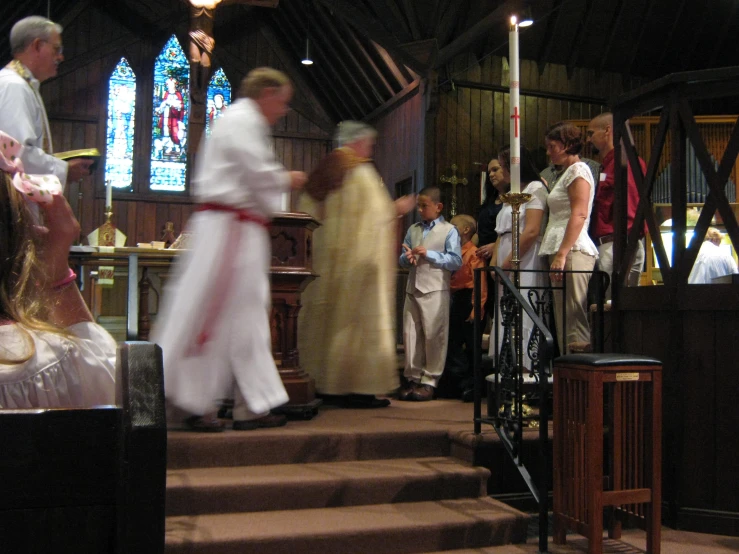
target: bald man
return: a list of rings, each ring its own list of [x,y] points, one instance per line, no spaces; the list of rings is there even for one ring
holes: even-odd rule
[[[614,214],[613,207],[615,192],[613,125],[613,117],[611,113],[605,112],[590,120],[586,134],[587,140],[592,146],[594,152],[599,153],[602,167],[597,185],[591,217],[590,234],[599,251],[599,257],[596,268],[612,276],[613,268]],[[639,201],[639,192],[636,185],[631,167],[629,167],[627,181],[627,229],[631,229]],[[638,286],[644,259],[644,244],[640,239],[629,273],[627,281],[628,286]],[[640,158],[642,173],[646,172],[646,163]],[[606,300],[611,299],[611,286],[606,290]],[[639,238],[645,234],[643,230]]]

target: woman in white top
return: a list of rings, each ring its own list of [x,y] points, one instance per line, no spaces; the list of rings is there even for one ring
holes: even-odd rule
[[[18,158],[19,144],[4,133],[0,133],[0,271],[0,409],[75,407],[89,407],[115,403],[115,381],[116,342],[108,333],[94,322],[74,281],[76,276],[68,266],[69,245],[79,236],[80,227],[61,191],[61,183],[53,176],[27,176]],[[44,228],[37,224],[36,205],[43,216]]]
[[[549,219],[540,249],[540,255],[547,255],[550,266],[550,278],[554,286],[562,285],[564,271],[583,271],[592,272],[597,258],[597,248],[588,235],[588,230],[594,195],[594,184],[592,174],[588,166],[580,160],[578,155],[582,147],[581,131],[571,123],[559,122],[550,127],[545,136],[547,152],[553,164],[562,166],[563,172],[550,188],[548,200]],[[555,291],[555,321],[561,354],[569,353],[569,344],[590,342],[590,331],[587,313],[587,291],[590,273],[567,273],[565,278],[566,288],[566,330],[562,330],[562,310],[563,304],[561,291]]]
[[[546,270],[546,265],[539,255],[540,241],[547,222],[547,201],[548,191],[542,182],[526,148],[521,147],[521,192],[532,195],[532,200],[520,207],[519,230],[519,249],[520,269],[525,271],[520,273],[519,281],[522,295],[528,299],[528,288],[544,288],[548,285],[545,273],[530,273],[526,270]],[[499,236],[496,265],[507,270],[512,268],[512,209],[510,204],[504,204],[496,219],[496,232]],[[522,321],[523,335],[524,367],[531,369],[531,358],[526,353],[534,322],[525,314]],[[507,146],[499,151],[498,157],[504,178],[503,182],[507,184],[505,192],[510,188],[510,148]],[[499,341],[502,341],[502,329],[499,329]],[[502,292],[502,286],[499,291],[499,299]]]

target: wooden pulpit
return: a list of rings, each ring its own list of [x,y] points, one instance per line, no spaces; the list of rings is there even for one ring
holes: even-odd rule
[[[272,313],[270,318],[273,355],[290,400],[288,404],[280,410],[284,413],[307,419],[313,418],[321,401],[315,398],[315,384],[313,379],[301,369],[297,344],[297,327],[301,293],[310,282],[317,277],[312,270],[312,232],[320,224],[308,214],[285,212],[279,214],[273,219],[270,229],[272,252],[271,271],[271,283]]]

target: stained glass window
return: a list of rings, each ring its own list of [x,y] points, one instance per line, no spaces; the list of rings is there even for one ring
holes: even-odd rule
[[[187,150],[189,114],[189,82],[190,78],[189,63],[175,35],[172,35],[155,61],[154,75],[150,186],[152,190],[184,191],[186,180]]]
[[[212,125],[223,113],[226,108],[231,102],[231,85],[222,68],[218,68],[211,77],[207,91],[206,122],[205,126],[206,136],[210,136]]]
[[[106,143],[105,181],[111,181],[113,187],[120,189],[131,189],[132,185],[133,154],[136,89],[136,77],[126,59],[122,58],[113,71],[109,80]]]

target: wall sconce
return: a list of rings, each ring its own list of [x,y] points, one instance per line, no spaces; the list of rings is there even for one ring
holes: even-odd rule
[[[310,45],[309,40],[310,39],[306,38],[305,53],[305,55],[301,62],[304,65],[312,65],[313,61],[310,56]]]

